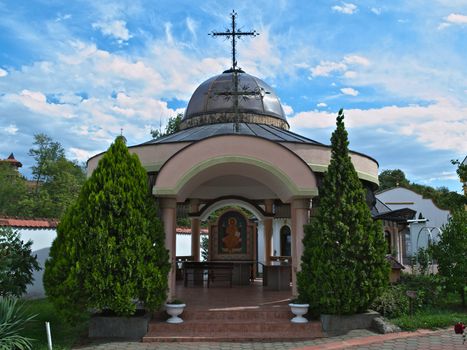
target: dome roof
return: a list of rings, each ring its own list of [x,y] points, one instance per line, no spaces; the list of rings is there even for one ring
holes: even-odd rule
[[[234,98],[234,71],[228,70],[203,82],[195,91],[190,100],[181,124],[181,129],[185,129],[201,125],[234,122],[236,121],[240,122],[272,125],[287,130],[290,129],[279,99],[270,86],[261,80],[238,69],[238,118],[234,109],[235,96]]]

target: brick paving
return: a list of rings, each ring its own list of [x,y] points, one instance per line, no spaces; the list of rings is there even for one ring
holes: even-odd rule
[[[204,350],[212,350],[216,349],[225,350],[242,350],[246,349],[261,350],[265,349],[280,350],[315,350],[319,349],[328,350],[355,349],[364,350],[462,350],[467,350],[467,344],[463,345],[461,337],[455,334],[452,328],[446,330],[432,331],[405,332],[383,335],[379,335],[367,330],[360,330],[352,331],[343,336],[318,339],[318,340],[290,342],[240,342],[204,343],[200,342],[166,343],[115,342],[109,342],[101,341],[89,345],[75,348],[82,350],[158,350],[193,350],[197,349]]]

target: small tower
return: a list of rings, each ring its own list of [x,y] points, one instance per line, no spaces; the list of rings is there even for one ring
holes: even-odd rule
[[[0,165],[1,163],[6,164],[8,164],[13,167],[18,171],[21,166],[22,168],[22,163],[15,159],[14,155],[12,152],[7,159],[1,160],[0,161]]]

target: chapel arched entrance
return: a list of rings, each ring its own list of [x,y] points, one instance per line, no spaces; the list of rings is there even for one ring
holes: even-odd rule
[[[290,205],[291,239],[292,271],[292,284],[294,293],[296,289],[296,276],[302,251],[303,226],[308,220],[310,199],[317,195],[317,183],[314,174],[303,160],[282,145],[264,139],[238,135],[225,135],[227,136],[212,137],[190,145],[177,153],[163,165],[157,177],[153,192],[160,200],[166,234],[166,245],[170,251],[172,264],[175,265],[175,233],[176,207],[177,203],[189,203],[192,232],[192,252],[199,252],[199,236],[200,220],[205,213],[220,205],[240,203],[249,207],[255,212],[262,227],[264,245],[262,254],[267,265],[272,254],[272,242],[274,211],[274,202]],[[169,277],[171,294],[175,289],[175,279],[172,272]]]

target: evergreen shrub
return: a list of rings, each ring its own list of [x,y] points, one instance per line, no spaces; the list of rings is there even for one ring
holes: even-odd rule
[[[381,224],[373,220],[365,198],[365,192],[349,156],[347,132],[343,123],[344,115],[340,109],[337,119],[337,127],[331,138],[331,160],[319,191],[320,204],[316,215],[310,224],[305,226],[304,251],[302,256],[301,269],[297,276],[299,296],[310,304],[311,314],[351,314],[365,311],[377,296],[381,294],[389,280],[389,265],[385,259],[386,245]]]
[[[123,137],[119,136],[100,160],[97,167],[83,186],[76,202],[68,208],[57,229],[57,237],[52,245],[44,276],[44,285],[48,296],[58,310],[70,319],[86,310],[92,309],[96,311],[111,310],[118,315],[127,316],[134,314],[137,301],[142,302],[147,309],[158,309],[166,299],[168,280],[168,273],[170,269],[168,254],[164,244],[164,231],[158,216],[154,201],[150,196],[146,173],[137,156],[129,153]]]

